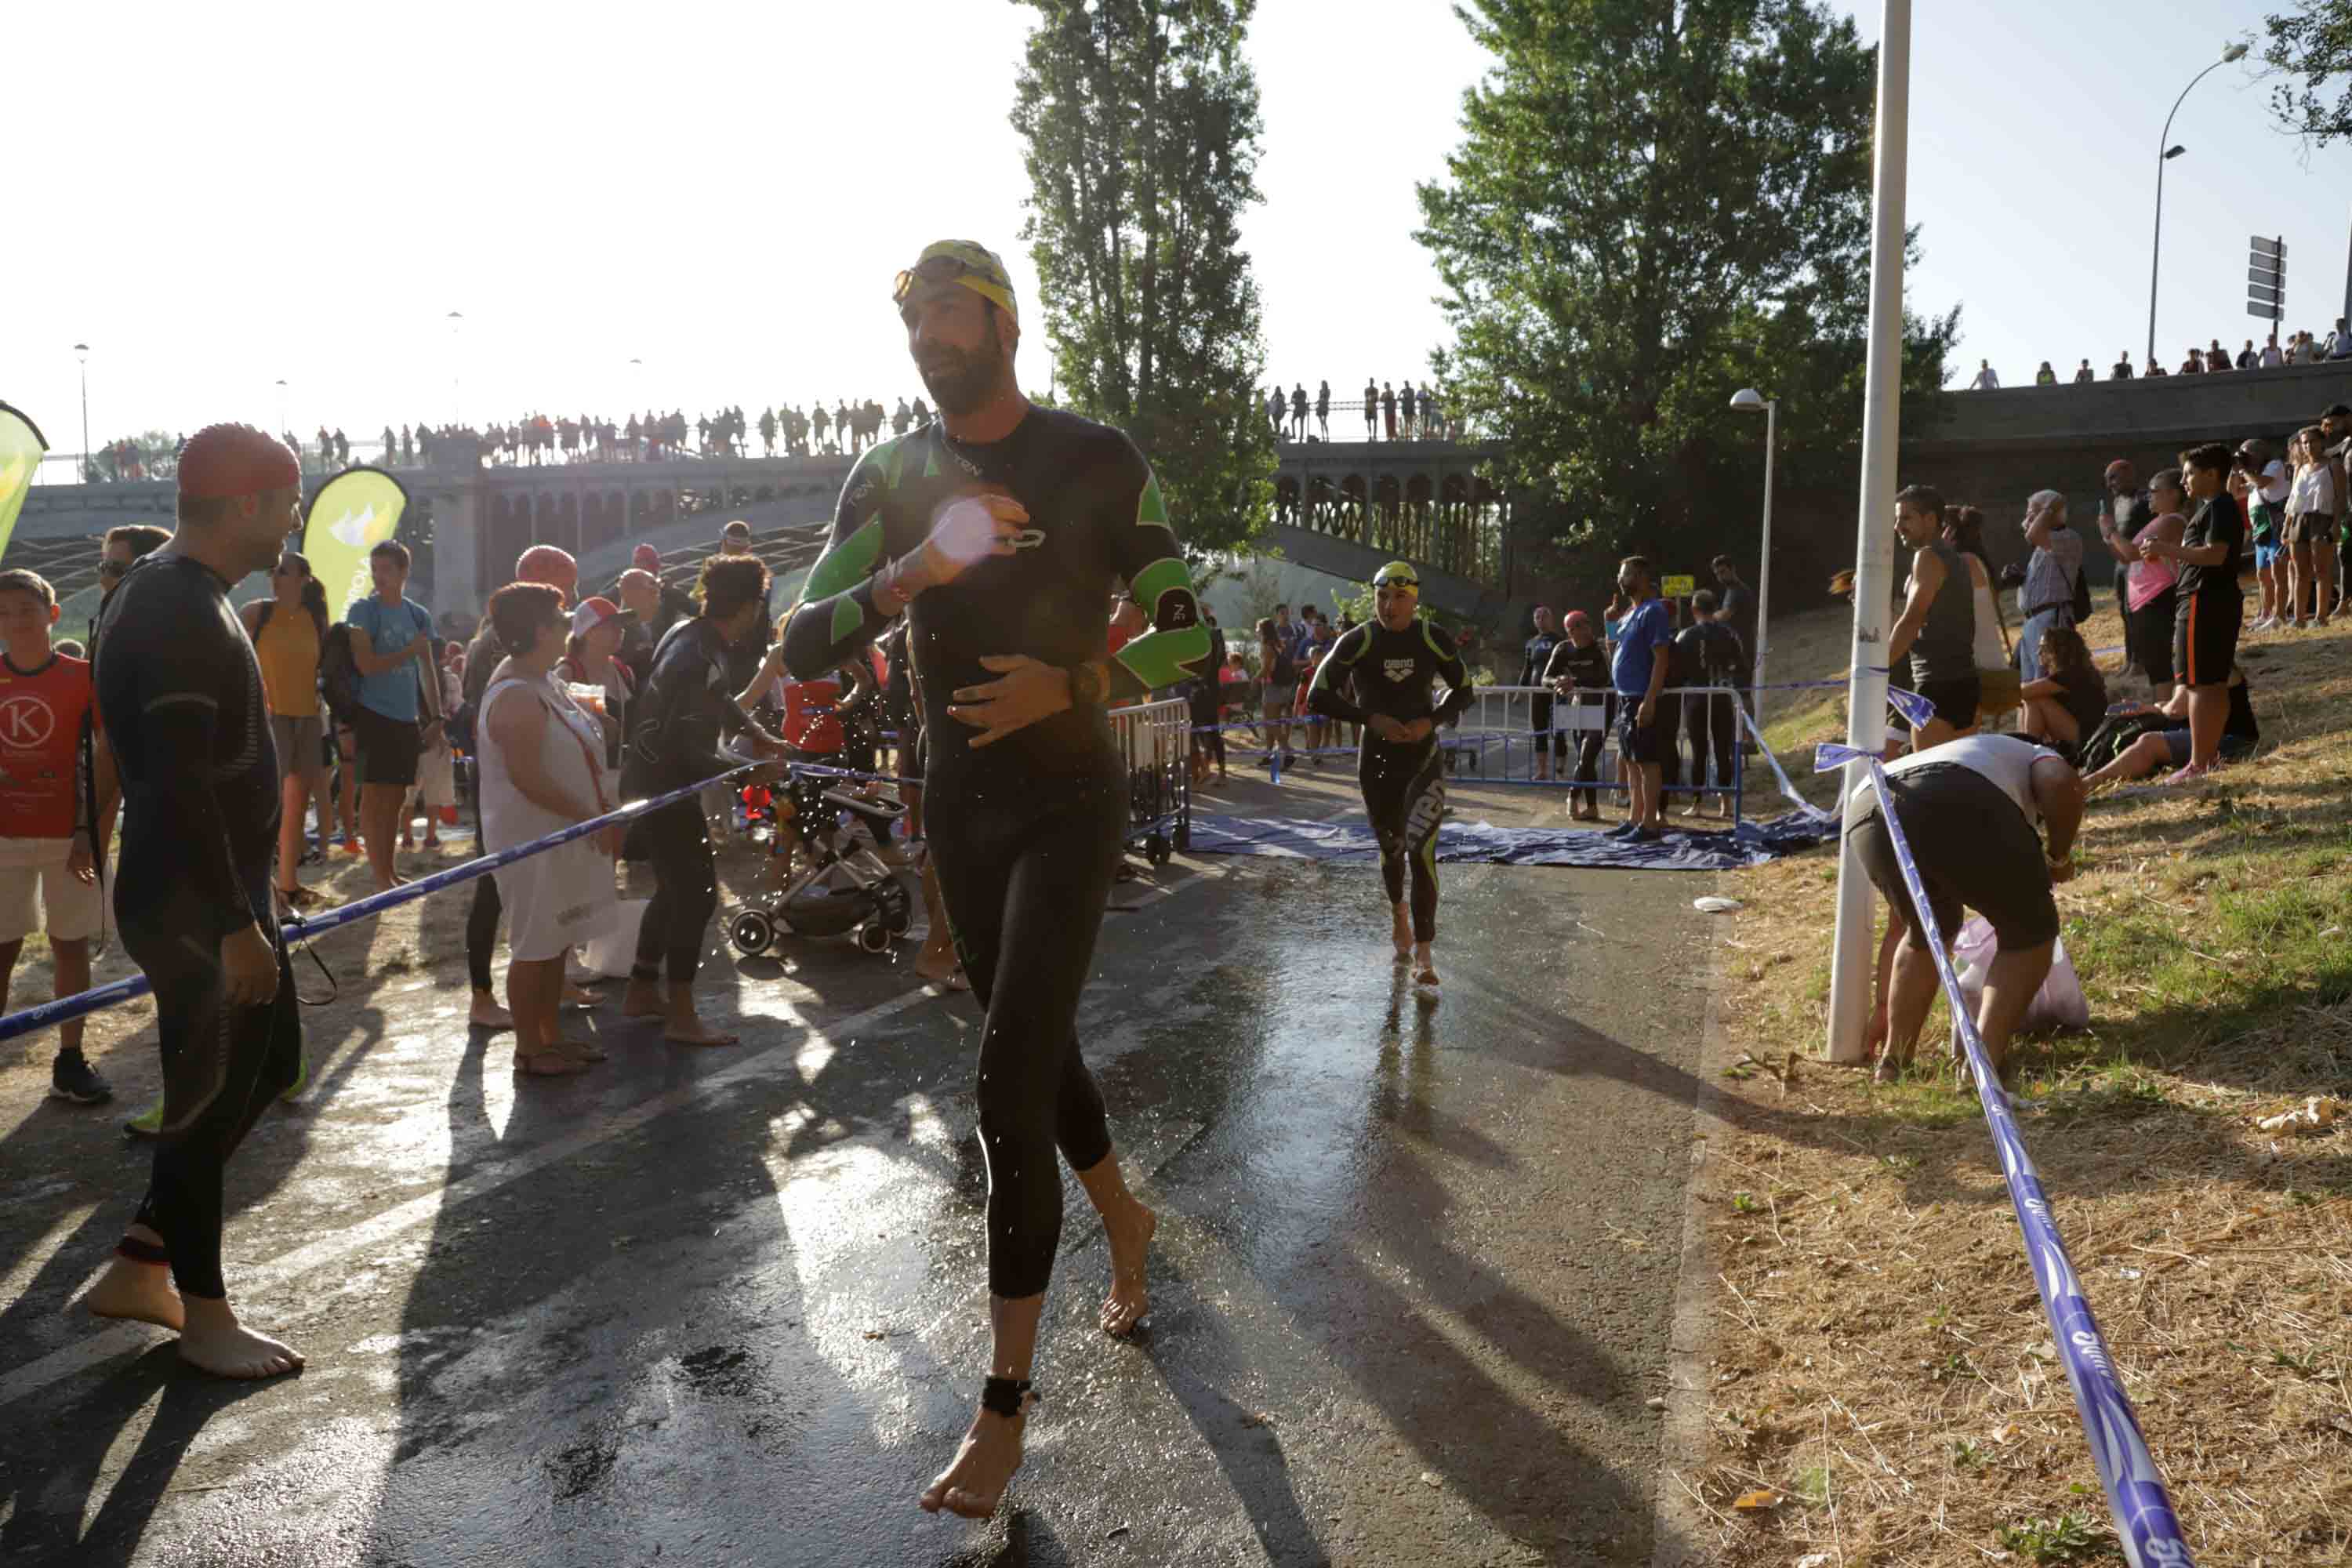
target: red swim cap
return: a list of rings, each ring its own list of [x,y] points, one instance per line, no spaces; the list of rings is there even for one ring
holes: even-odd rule
[[[180,495],[193,499],[215,499],[257,494],[278,489],[299,489],[301,478],[299,461],[281,441],[249,425],[226,423],[205,426],[189,438],[178,459],[177,486]]]
[[[568,604],[577,588],[578,571],[575,560],[569,552],[554,545],[542,543],[531,546],[520,555],[516,563],[517,581],[539,584],[558,588]]]
[[[632,559],[634,567],[653,573],[658,574],[661,568],[661,559],[659,552],[648,543],[639,543],[634,550]]]

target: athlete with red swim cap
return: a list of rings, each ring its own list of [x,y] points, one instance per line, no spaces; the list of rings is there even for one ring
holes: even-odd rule
[[[155,999],[165,1093],[149,1188],[110,1267],[87,1298],[96,1316],[146,1321],[178,1331],[182,1359],[218,1375],[257,1379],[300,1368],[298,1352],[242,1324],[229,1305],[221,1269],[224,1166],[260,1113],[297,1079],[301,1027],[289,969],[273,915],[270,887],[281,804],[275,745],[257,658],[227,595],[247,574],[271,567],[299,522],[299,471],[290,450],[251,426],[211,426],[190,438],[180,461],[177,535],[131,569],[102,610],[95,673],[97,707],[121,773],[125,823],[114,897],[123,947],[149,975]]]

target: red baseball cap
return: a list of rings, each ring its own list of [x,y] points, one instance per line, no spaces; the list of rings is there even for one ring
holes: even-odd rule
[[[619,619],[631,613],[623,609],[609,599],[600,595],[584,598],[571,614],[571,628],[572,635],[582,636],[600,626]]]
[[[177,484],[179,494],[193,499],[216,499],[264,493],[274,489],[299,489],[301,479],[299,461],[283,442],[249,425],[225,423],[205,426],[189,438],[178,459]]]

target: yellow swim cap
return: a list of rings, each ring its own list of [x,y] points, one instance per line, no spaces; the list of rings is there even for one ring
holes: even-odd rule
[[[918,282],[933,284],[960,283],[996,304],[1018,322],[1018,310],[1009,274],[998,255],[973,241],[940,240],[927,247],[914,266],[895,275],[893,305],[903,305]]]
[[[1382,587],[1401,587],[1409,588],[1417,594],[1420,584],[1416,571],[1408,562],[1393,561],[1381,567],[1372,581],[1372,586],[1376,589]]]

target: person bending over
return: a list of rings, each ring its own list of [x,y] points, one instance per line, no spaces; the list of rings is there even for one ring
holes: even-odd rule
[[[1895,810],[1947,949],[1958,937],[1964,909],[1973,909],[1993,925],[1997,946],[1976,1024],[1991,1064],[2005,1076],[2009,1040],[2049,972],[2060,925],[2051,888],[2073,877],[2072,848],[2082,816],[2083,784],[2074,767],[2053,752],[2016,737],[1978,734],[1912,753],[1885,766]],[[1878,962],[1878,993],[1870,1039],[1884,1046],[1875,1075],[1880,1082],[1895,1081],[1908,1066],[1939,980],[1904,881],[1874,780],[1863,783],[1849,801],[1845,831],[1872,882],[1890,904],[1889,926]]]
[[[1129,777],[1104,707],[1203,674],[1210,644],[1160,489],[1144,457],[1121,431],[1025,399],[1013,372],[1021,323],[1003,264],[982,246],[950,239],[929,246],[892,290],[908,350],[941,414],[940,422],[868,450],[847,479],[827,546],[784,630],[786,668],[802,679],[833,668],[905,614],[924,727],[928,840],[963,969],[985,1014],[977,1062],[978,1129],[988,1168],[986,1225],[993,1355],[978,1411],[954,1458],[918,1500],[923,1509],[983,1518],[994,1511],[1020,1459],[1035,1339],[1061,1232],[1063,1187],[1055,1151],[1071,1166],[1106,1225],[1113,1280],[1097,1321],[1112,1334],[1129,1332],[1147,1311],[1146,1257],[1157,1217],[1128,1192],[1099,1092],[1080,1055],[1075,1022],[1129,818]],[[1114,580],[1123,580],[1152,626],[1106,659],[1103,607]]]
[[[1419,577],[1409,563],[1391,562],[1374,578],[1375,617],[1341,637],[1319,667],[1308,698],[1314,712],[1366,729],[1359,761],[1360,787],[1380,847],[1381,872],[1392,915],[1392,943],[1397,963],[1412,962],[1416,984],[1434,987],[1440,981],[1433,959],[1439,891],[1434,843],[1444,809],[1444,773],[1434,731],[1438,724],[1454,721],[1472,697],[1471,679],[1455,646],[1418,614]],[[1441,679],[1448,689],[1441,700],[1434,689]]]
[[[280,798],[278,764],[259,663],[227,596],[234,584],[277,563],[284,538],[299,524],[299,469],[293,453],[251,426],[216,424],[191,437],[178,464],[177,535],[131,572],[102,610],[95,678],[100,719],[120,768],[125,820],[114,900],[122,945],[152,983],[165,1092],[146,1197],[88,1302],[94,1315],[149,1321],[178,1331],[182,1358],[217,1375],[255,1379],[300,1368],[299,1352],[241,1324],[228,1301],[221,1267],[225,1165],[261,1112],[298,1079],[301,1028],[289,967],[270,905]]]

